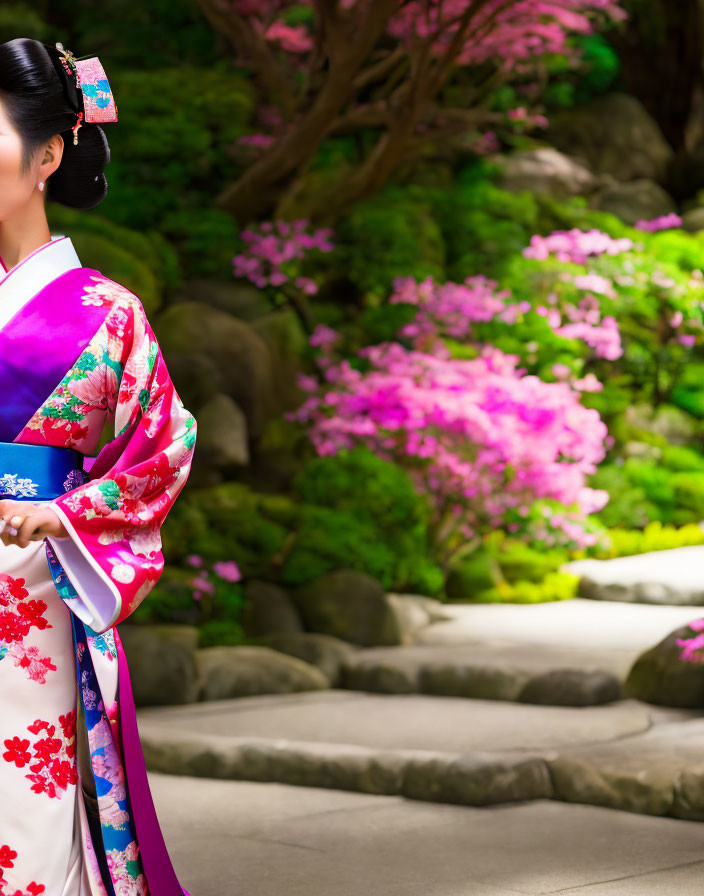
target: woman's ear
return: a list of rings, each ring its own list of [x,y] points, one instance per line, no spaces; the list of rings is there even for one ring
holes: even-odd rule
[[[64,144],[63,137],[59,134],[55,134],[49,141],[45,148],[43,160],[39,170],[44,181],[60,166],[63,154]]]

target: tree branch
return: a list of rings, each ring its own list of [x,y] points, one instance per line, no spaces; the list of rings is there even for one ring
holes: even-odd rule
[[[223,36],[230,45],[256,72],[271,99],[279,105],[286,116],[291,117],[297,104],[297,98],[291,87],[291,81],[285,77],[276,58],[267,42],[260,32],[253,28],[247,18],[237,14],[224,0],[197,0],[206,18],[217,33]]]

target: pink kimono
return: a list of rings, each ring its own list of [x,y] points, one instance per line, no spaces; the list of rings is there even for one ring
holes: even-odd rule
[[[196,439],[196,421],[179,399],[140,300],[128,289],[80,263],[69,237],[54,237],[8,271],[0,258],[0,498],[52,506],[70,536],[32,541],[27,548],[0,544],[0,896],[184,896],[167,853],[151,798],[139,740],[128,670],[116,625],[126,619],[149,593],[164,568],[159,529],[189,475]],[[90,464],[106,424],[110,426],[110,439]]]

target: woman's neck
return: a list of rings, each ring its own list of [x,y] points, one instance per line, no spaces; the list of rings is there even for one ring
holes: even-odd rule
[[[0,221],[0,255],[7,271],[9,271],[35,250],[51,240],[51,236],[47,221],[42,194],[34,194],[25,207],[4,221]]]

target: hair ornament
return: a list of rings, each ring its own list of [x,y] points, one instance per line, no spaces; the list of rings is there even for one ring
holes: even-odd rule
[[[95,123],[100,124],[117,122],[118,118],[116,103],[104,69],[98,57],[92,56],[76,58],[70,50],[65,49],[62,43],[58,42],[54,45],[60,54],[59,60],[63,70],[73,105],[78,107],[76,124],[72,128],[74,136],[73,142],[76,146],[78,142],[78,130],[83,123]],[[79,91],[82,99],[82,104],[78,99]]]

